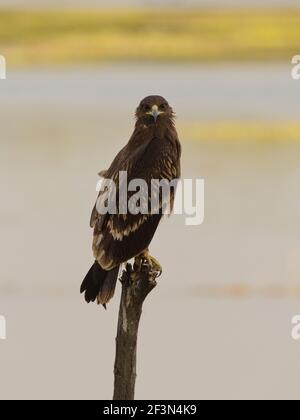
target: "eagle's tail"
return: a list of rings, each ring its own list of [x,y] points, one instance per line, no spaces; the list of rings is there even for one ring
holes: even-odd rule
[[[83,281],[81,285],[80,291],[81,293],[85,292],[85,299],[88,303],[97,299],[98,304],[102,304],[106,309],[106,303],[113,297],[115,289],[119,271],[119,265],[111,270],[107,271],[102,268],[96,260],[93,265],[90,269]]]

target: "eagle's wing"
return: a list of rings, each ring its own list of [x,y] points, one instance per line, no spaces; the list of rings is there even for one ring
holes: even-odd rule
[[[98,196],[97,201],[93,208],[91,215],[90,222],[90,227],[94,228],[99,219],[99,214],[97,211],[96,206],[100,196],[101,196],[101,191],[100,191]],[[100,181],[101,183],[101,179],[105,178],[107,173],[107,170],[103,170],[99,172],[98,175],[100,177]]]
[[[108,170],[103,170],[98,173],[99,176],[103,178],[112,179],[117,183],[118,177],[120,171],[129,171],[139,160],[146,150],[148,145],[151,140],[150,137],[149,141],[137,142],[136,147],[132,148],[129,143],[123,147],[114,159]],[[97,212],[97,206],[100,206],[104,204],[104,201],[107,197],[100,191],[95,205],[93,208],[90,220],[90,227],[95,228],[96,224],[99,226],[97,230],[101,230],[100,228],[103,224],[105,217]],[[136,136],[137,140],[140,134],[140,133],[136,131]]]
[[[146,214],[132,214],[128,212],[125,214],[119,214],[119,171],[127,171],[127,178],[129,183],[133,179],[144,179],[148,185],[147,200],[150,200],[148,193],[151,187],[151,179],[160,179],[164,178],[171,180],[181,175],[180,172],[179,162],[180,152],[170,142],[151,141],[151,139],[147,142],[142,142],[132,149],[132,144],[128,143],[115,158],[112,164],[105,174],[106,177],[114,180],[117,188],[116,192],[117,210],[117,214],[99,214],[96,207],[102,204],[109,198],[105,192],[100,192],[98,197],[97,204],[92,211],[91,225],[94,229],[94,234],[93,249],[95,257],[103,269],[111,269],[119,264],[128,260],[134,257],[145,250],[149,245],[153,237],[162,216],[162,203],[160,202],[158,211],[155,215],[149,212]],[[128,192],[128,200],[135,192]],[[173,193],[171,193],[171,207],[174,199]]]

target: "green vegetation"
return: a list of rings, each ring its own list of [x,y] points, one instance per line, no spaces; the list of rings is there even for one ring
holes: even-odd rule
[[[183,62],[239,60],[284,60],[289,62],[292,55],[300,53],[300,10],[266,10],[252,9],[247,11],[240,10],[188,11],[171,10],[147,11],[124,10],[112,11],[0,11],[0,53],[6,56],[11,66],[44,66],[72,63],[88,63],[108,61],[134,61]]]

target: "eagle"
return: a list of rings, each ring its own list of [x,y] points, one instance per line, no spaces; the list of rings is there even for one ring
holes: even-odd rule
[[[93,230],[93,253],[95,261],[81,284],[80,292],[84,294],[86,302],[94,302],[97,298],[97,302],[105,307],[109,300],[113,297],[121,265],[134,258],[134,270],[140,270],[146,265],[151,271],[161,274],[162,269],[158,261],[149,254],[149,245],[164,214],[164,200],[160,197],[158,201],[158,211],[138,212],[120,212],[119,207],[113,212],[99,212],[99,204],[107,203],[111,196],[106,189],[100,191],[91,216],[90,225]],[[115,193],[117,203],[120,204],[120,187],[117,183],[120,179],[120,173],[127,172],[127,183],[135,179],[142,179],[150,189],[152,180],[166,180],[170,182],[180,178],[180,168],[181,148],[174,122],[175,114],[166,99],[158,95],[152,95],[144,98],[137,107],[135,114],[136,120],[133,133],[128,142],[116,156],[108,169],[98,173],[102,178],[115,181],[116,189]],[[174,202],[175,189],[170,189],[169,200],[171,210]],[[132,197],[133,192],[128,192],[127,201]]]

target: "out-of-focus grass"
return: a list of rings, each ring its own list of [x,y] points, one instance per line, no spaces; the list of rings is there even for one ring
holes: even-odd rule
[[[196,141],[204,141],[208,140],[236,142],[245,141],[270,142],[289,142],[300,141],[300,123],[296,121],[269,121],[254,122],[248,121],[242,121],[212,121],[194,122],[179,124],[180,137]]]
[[[291,56],[300,52],[300,10],[266,10],[260,9],[241,10],[219,10],[205,11],[197,10],[187,11],[179,10],[139,11],[131,10],[109,11],[0,11],[0,53],[6,56],[11,66],[24,66],[94,62],[118,60],[132,61],[146,60],[167,62],[237,60],[290,60]]]

